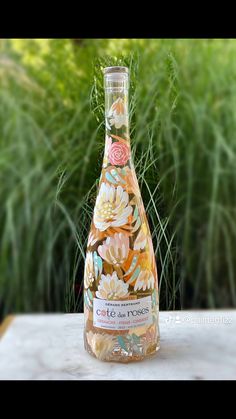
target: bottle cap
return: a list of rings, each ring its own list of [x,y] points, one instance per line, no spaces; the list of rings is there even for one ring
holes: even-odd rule
[[[112,90],[117,91],[121,90],[128,89],[129,77],[129,71],[128,67],[120,66],[111,66],[113,67],[108,67],[104,68],[103,73],[104,71],[104,86],[106,90]]]

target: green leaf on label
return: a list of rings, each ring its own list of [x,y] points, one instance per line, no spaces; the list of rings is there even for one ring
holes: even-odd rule
[[[100,275],[102,271],[102,260],[100,256],[98,256],[96,251],[94,251],[93,253],[94,265],[95,276],[96,280],[99,274]]]
[[[125,168],[122,168],[121,170],[121,174],[124,175],[126,175],[126,171]]]
[[[118,338],[117,336],[118,342],[120,346],[120,347],[126,351],[127,351],[127,348],[124,340],[122,336],[118,336]]]
[[[141,269],[139,265],[134,272],[131,277],[127,282],[129,284],[133,282],[138,276],[141,271]]]
[[[133,333],[132,335],[133,341],[137,344],[139,344],[140,340],[140,339],[137,335]]]
[[[85,291],[84,296],[84,300],[86,306],[88,306],[86,307],[90,309],[92,306],[93,305],[89,298],[88,293],[89,292]]]
[[[90,290],[89,288],[87,291],[89,299],[92,301],[93,299],[93,295],[91,291]]]
[[[152,294],[152,306],[153,308],[156,304],[156,290],[155,288]]]
[[[114,184],[117,184],[117,182],[109,172],[107,172],[105,176],[106,176],[106,179],[110,182]]]
[[[133,233],[137,231],[141,224],[141,221],[139,216],[138,216],[135,224],[132,230]]]
[[[138,215],[138,210],[137,205],[134,210],[133,216],[135,220],[137,219]]]

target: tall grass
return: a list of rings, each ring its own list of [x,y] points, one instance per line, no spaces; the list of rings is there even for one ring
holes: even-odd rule
[[[132,79],[130,97],[132,150],[138,178],[152,233],[159,274],[161,309],[188,307],[213,307],[236,306],[235,258],[236,230],[235,216],[236,208],[236,42],[231,40],[84,40],[81,44],[68,40],[2,40],[0,60],[0,189],[1,203],[0,233],[1,243],[0,266],[0,310],[2,315],[11,311],[81,311],[83,268],[87,237],[95,200],[104,142],[102,66],[123,64],[130,66]]]

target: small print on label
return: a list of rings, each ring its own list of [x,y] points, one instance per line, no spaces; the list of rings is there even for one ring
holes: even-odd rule
[[[93,299],[93,325],[100,328],[112,330],[127,330],[136,327],[148,325],[152,323],[152,311],[151,296],[150,296],[135,300],[117,301],[104,300],[96,298]]]

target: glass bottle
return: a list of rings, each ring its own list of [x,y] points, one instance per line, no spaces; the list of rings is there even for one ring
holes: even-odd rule
[[[151,236],[141,196],[131,155],[129,132],[128,97],[129,77],[128,67],[106,67],[104,71],[106,136],[102,170],[98,190],[88,241],[84,274],[84,313],[85,317],[84,336],[85,349],[91,354],[101,360],[108,361],[127,362],[141,360],[156,353],[159,348],[159,333],[158,316],[159,312],[157,272]]]

